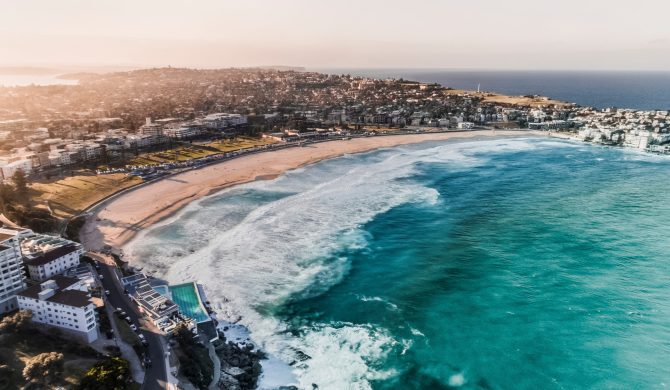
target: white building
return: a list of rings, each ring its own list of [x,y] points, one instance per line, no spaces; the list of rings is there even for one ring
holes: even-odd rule
[[[207,128],[220,129],[242,125],[247,123],[247,117],[240,114],[218,113],[208,115],[202,119],[202,122]]]
[[[459,122],[457,126],[458,129],[466,130],[470,130],[474,128],[474,123],[470,122]]]
[[[163,127],[163,125],[158,123],[152,123],[152,122],[151,118],[146,118],[146,122],[145,125],[141,126],[139,129],[139,133],[143,135],[154,136],[158,136],[162,135]]]
[[[29,310],[32,314],[32,321],[55,327],[79,337],[89,343],[95,341],[98,337],[98,326],[95,311],[95,305],[91,302],[91,298],[84,284],[76,278],[57,276],[50,280],[30,287],[18,294],[18,305],[21,310]]]
[[[125,142],[125,147],[130,148],[143,148],[151,146],[157,143],[157,136],[145,134],[140,135],[127,135]]]
[[[22,266],[22,260],[19,241],[21,236],[25,234],[32,234],[32,231],[28,230],[12,229],[4,227],[0,229],[0,313],[3,313],[14,310],[18,307],[16,300],[16,293],[25,288],[25,278]]]
[[[200,128],[189,126],[179,126],[181,127],[167,128],[164,129],[163,134],[171,138],[180,139],[186,139],[198,136],[203,132]]]
[[[646,149],[652,139],[652,136],[650,132],[646,130],[635,130],[626,134],[624,141],[624,146],[641,149]]]
[[[80,265],[80,258],[84,251],[81,244],[60,237],[41,234],[31,234],[22,238],[20,244],[24,262],[28,269],[30,279],[37,281],[44,281],[49,279],[56,275],[61,274],[67,270]]]
[[[29,174],[32,170],[32,161],[29,159],[22,159],[14,161],[10,162],[0,162],[0,169],[2,176],[2,178],[7,179],[11,178],[18,170],[22,170],[24,174]]]
[[[154,289],[147,278],[144,274],[139,273],[121,279],[122,284],[127,291],[131,300],[137,304],[141,312],[159,329],[166,334],[170,334],[176,327],[179,323],[183,323],[190,329],[195,328],[195,323],[187,318],[183,317],[179,312],[179,307],[171,300]]]
[[[69,244],[25,257],[24,262],[28,269],[30,279],[37,281],[44,281],[49,279],[56,275],[60,274],[80,264],[80,257],[83,253],[83,249],[81,245]]]

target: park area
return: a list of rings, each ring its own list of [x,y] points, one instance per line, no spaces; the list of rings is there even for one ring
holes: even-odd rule
[[[136,177],[129,177],[122,173],[104,175],[82,174],[47,182],[33,182],[30,186],[31,198],[37,206],[48,208],[54,216],[62,218],[69,218],[74,216],[91,205],[113,194],[118,191],[141,183],[143,179]]]

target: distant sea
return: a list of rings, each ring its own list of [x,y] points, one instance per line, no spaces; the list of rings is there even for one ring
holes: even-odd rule
[[[299,389],[392,389],[664,389],[670,382],[670,240],[670,198],[670,159],[634,151],[540,138],[488,139],[417,144],[340,157],[291,171],[273,180],[259,181],[231,188],[194,202],[172,218],[143,232],[126,250],[147,270],[174,282],[201,280],[220,319],[237,320],[249,327],[253,341],[291,365]],[[270,377],[278,369],[263,366]]]
[[[57,77],[60,75],[48,75],[40,74],[36,75],[26,74],[0,74],[0,87],[13,87],[18,86],[41,85],[74,85],[78,83],[78,80],[66,79],[61,79]]]
[[[582,105],[600,108],[614,107],[647,110],[670,110],[670,72],[635,72],[623,71],[619,72],[575,71],[476,71],[454,70],[403,69],[329,69],[321,68],[312,70],[327,73],[356,75],[381,78],[393,77],[424,82],[437,82],[448,88],[476,90],[479,83],[482,90],[512,95],[521,95],[536,94]]]

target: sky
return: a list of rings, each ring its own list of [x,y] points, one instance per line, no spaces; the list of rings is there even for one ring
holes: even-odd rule
[[[0,65],[76,65],[181,66],[205,68],[273,65],[304,66],[310,68],[412,68],[574,70],[670,70],[670,0],[553,0],[415,0],[409,1],[387,0],[190,0],[0,0]]]

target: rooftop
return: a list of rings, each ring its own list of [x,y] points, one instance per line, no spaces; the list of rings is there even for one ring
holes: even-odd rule
[[[25,257],[24,263],[29,266],[39,266],[44,265],[59,258],[69,254],[75,252],[79,249],[77,245],[73,244],[67,244],[59,247],[35,254],[29,255]]]
[[[42,300],[76,307],[84,307],[90,304],[90,298],[88,292],[77,289],[76,286],[79,282],[78,278],[67,277],[58,275],[46,282],[31,286],[16,295],[36,299],[40,299],[40,293],[49,290],[49,286],[50,282],[54,282],[56,288],[52,288],[54,292],[51,296]]]

